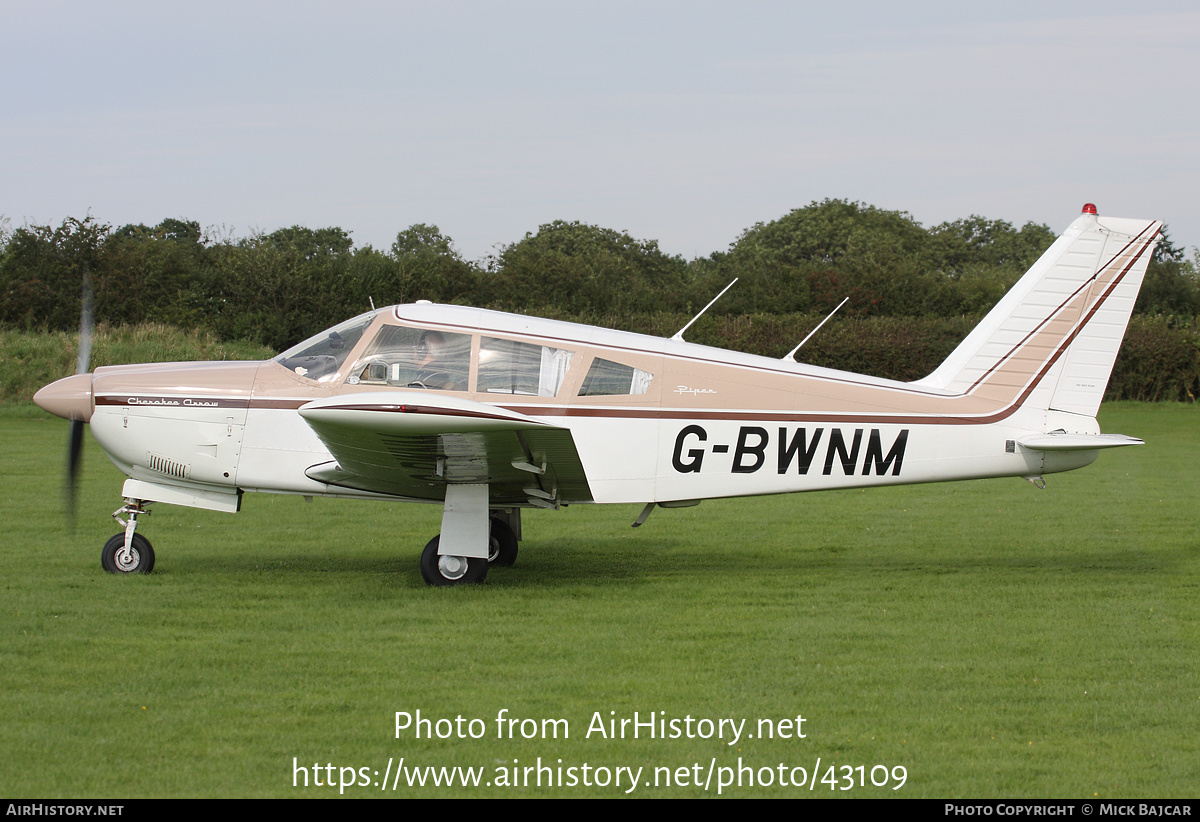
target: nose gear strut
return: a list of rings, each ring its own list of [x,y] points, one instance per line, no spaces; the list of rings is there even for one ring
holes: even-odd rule
[[[149,514],[148,507],[150,503],[144,500],[127,498],[124,506],[113,513],[113,518],[124,527],[124,533],[116,535],[107,542],[102,552],[102,567],[112,573],[148,573],[152,570],[154,562],[154,553],[149,541],[143,536],[136,533],[138,515]],[[126,515],[129,519],[123,519],[121,515]]]

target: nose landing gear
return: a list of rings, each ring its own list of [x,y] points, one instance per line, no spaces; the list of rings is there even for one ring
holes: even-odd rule
[[[125,528],[124,532],[113,536],[106,543],[102,550],[101,561],[102,568],[109,573],[120,574],[138,573],[147,574],[153,570],[155,557],[151,543],[142,534],[136,534],[137,518],[140,514],[149,514],[146,502],[142,500],[128,499],[125,506],[113,513],[113,518]],[[121,514],[128,514],[128,520],[122,519]]]

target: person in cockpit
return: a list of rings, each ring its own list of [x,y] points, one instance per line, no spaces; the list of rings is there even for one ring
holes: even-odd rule
[[[414,362],[418,371],[407,387],[462,391],[464,388],[449,370],[446,362],[447,344],[441,332],[430,330],[422,334],[414,351]]]

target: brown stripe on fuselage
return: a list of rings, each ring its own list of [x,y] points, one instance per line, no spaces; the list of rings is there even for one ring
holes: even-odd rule
[[[126,393],[102,395],[95,397],[95,405],[102,406],[155,407],[236,408],[251,408],[251,401],[245,398],[237,398],[185,395],[175,395],[164,393],[152,395],[133,395]]]

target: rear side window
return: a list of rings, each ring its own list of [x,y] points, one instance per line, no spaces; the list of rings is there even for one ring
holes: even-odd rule
[[[649,372],[627,365],[599,358],[594,358],[580,389],[578,396],[622,395],[640,395],[648,392],[654,376]]]

